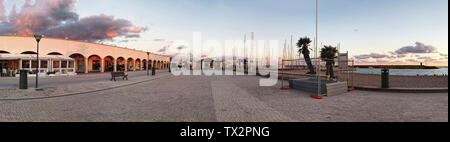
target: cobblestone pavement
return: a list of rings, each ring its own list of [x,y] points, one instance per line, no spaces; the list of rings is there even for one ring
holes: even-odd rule
[[[85,83],[102,82],[111,79],[111,77],[110,73],[93,73],[89,74],[83,74],[74,76],[70,76],[48,77],[39,77],[39,87],[52,87],[58,85],[71,85],[81,83]],[[18,88],[19,86],[19,78],[17,77],[3,77],[1,78],[0,79],[0,88]],[[139,78],[147,75],[147,71],[137,71],[133,72],[127,72],[129,78]],[[35,86],[35,77],[28,77],[28,87],[30,88],[34,88]],[[158,73],[168,72],[168,70],[156,70],[157,75]]]
[[[282,121],[317,122],[351,121],[364,122],[369,121],[384,122],[439,121],[448,122],[448,93],[438,94],[418,94],[384,93],[357,91],[320,100],[313,99],[306,93],[292,90],[286,91],[279,91],[280,85],[271,87],[259,87],[259,77],[253,76],[214,76],[210,77],[202,76],[183,76],[175,77],[171,76],[124,87],[81,95],[34,100],[0,101],[0,121],[32,121],[45,122],[49,121],[90,122],[118,121],[147,122],[230,122],[250,121],[255,122],[278,122]]]

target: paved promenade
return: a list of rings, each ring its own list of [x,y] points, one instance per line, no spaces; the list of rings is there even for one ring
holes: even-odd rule
[[[45,91],[37,92],[32,90],[0,89],[0,121],[32,121],[45,122],[49,121],[78,122],[103,122],[108,121],[120,122],[124,121],[141,122],[240,122],[244,121],[259,122],[321,122],[350,121],[363,122],[372,121],[381,122],[448,121],[448,94],[418,94],[384,93],[357,91],[337,96],[327,97],[322,100],[313,99],[306,93],[292,90],[286,91],[279,91],[280,86],[262,87],[258,85],[259,77],[253,76],[183,76],[175,77],[167,72],[160,72],[156,77],[147,77],[143,74],[138,73],[128,81],[111,82],[99,80],[93,83],[78,83],[72,87],[63,83],[57,87],[44,87]],[[73,93],[93,90],[102,88],[108,88],[103,90],[66,96],[54,97],[65,93]],[[8,100],[14,98],[26,98],[28,97],[45,97],[40,99]],[[11,94],[19,94],[19,96],[11,96]],[[94,75],[90,78],[94,78],[98,75]],[[112,87],[117,89],[107,89]]]
[[[51,87],[59,85],[69,85],[83,83],[88,83],[103,82],[103,81],[111,79],[111,75],[108,73],[94,73],[92,74],[83,74],[75,76],[71,76],[49,77],[39,77],[39,87]],[[1,78],[0,79],[0,88],[18,88],[19,86],[19,78],[17,77],[3,77]],[[126,72],[129,76],[129,78],[139,78],[147,75],[147,71],[137,71],[135,72]],[[35,77],[28,77],[28,83],[29,88],[35,87]],[[163,72],[169,72],[166,70],[157,70],[156,73]]]

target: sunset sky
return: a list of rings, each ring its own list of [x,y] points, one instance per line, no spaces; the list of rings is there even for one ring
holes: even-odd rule
[[[229,40],[242,40],[245,34],[255,33],[255,40],[280,40],[280,44],[293,35],[295,39],[305,36],[314,37],[315,11],[315,0],[126,0],[55,0],[44,2],[36,2],[32,0],[26,4],[26,0],[0,0],[0,34],[4,35],[13,34],[28,34],[39,31],[54,37],[69,37],[73,39],[110,44],[159,53],[164,46],[170,45],[171,41],[182,40],[191,41],[193,32],[202,32],[204,39]],[[448,0],[320,0],[319,27],[319,42],[325,45],[336,45],[341,42],[341,50],[350,52],[351,56],[358,60],[358,64],[418,64],[423,61],[426,65],[448,65]],[[175,54],[177,46],[167,46],[173,50],[164,54]],[[49,14],[52,19],[44,20]],[[102,27],[115,27],[114,29]],[[33,17],[42,17],[39,19]]]

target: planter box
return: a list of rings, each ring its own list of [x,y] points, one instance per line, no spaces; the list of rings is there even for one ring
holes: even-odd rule
[[[322,80],[321,85],[321,91],[322,93],[327,95],[328,96],[332,96],[342,94],[348,92],[348,86],[347,82],[336,82],[332,81]],[[303,91],[315,94],[317,94],[318,87],[318,83],[317,79],[290,79],[289,82],[290,88],[297,90]]]

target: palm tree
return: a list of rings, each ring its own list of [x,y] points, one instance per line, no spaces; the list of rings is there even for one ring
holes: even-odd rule
[[[303,38],[300,38],[297,44],[297,47],[299,47],[299,51],[298,49],[299,54],[303,54],[303,55],[305,59],[305,63],[306,61],[309,70],[311,70],[306,74],[316,74],[314,67],[312,64],[310,56],[310,52],[309,47],[311,42],[312,42],[310,38],[306,37],[301,37]]]
[[[337,58],[337,55],[338,51],[336,47],[330,46],[323,46],[325,47],[321,49],[321,58],[326,62],[326,66],[327,70],[326,71],[326,75],[330,75],[330,78],[335,78],[334,74],[333,67],[335,63],[335,60],[333,59]]]

